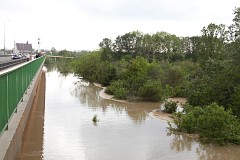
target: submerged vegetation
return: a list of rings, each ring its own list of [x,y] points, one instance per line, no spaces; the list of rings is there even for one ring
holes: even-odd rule
[[[240,117],[240,65],[239,61],[240,57],[240,8],[235,8],[234,15],[233,24],[229,26],[221,24],[210,24],[201,30],[201,36],[185,37],[178,37],[169,33],[163,32],[159,32],[152,34],[144,34],[138,31],[130,32],[119,36],[113,41],[105,37],[99,45],[99,50],[85,53],[66,64],[69,68],[62,66],[65,69],[70,70],[91,82],[98,82],[107,87],[106,92],[113,95],[119,99],[154,101],[162,101],[170,97],[185,97],[188,102],[184,113],[176,113],[175,118],[176,130],[182,132],[193,133],[197,133],[204,142],[214,142],[222,144],[229,143],[240,144],[240,125],[239,121]],[[61,62],[61,65],[65,64]]]
[[[95,114],[92,119],[93,123],[96,123],[100,120],[97,118],[98,116],[99,115]]]

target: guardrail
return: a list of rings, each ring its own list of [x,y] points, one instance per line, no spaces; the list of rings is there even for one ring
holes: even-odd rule
[[[31,82],[45,59],[45,56],[39,58],[32,61],[29,61],[27,64],[8,72],[6,72],[0,75],[0,135],[2,134],[4,130],[8,129],[8,123],[14,112],[17,112],[17,107],[18,103],[22,100],[24,95],[28,88]]]

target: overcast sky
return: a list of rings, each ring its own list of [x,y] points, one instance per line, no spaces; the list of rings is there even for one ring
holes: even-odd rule
[[[70,50],[89,50],[98,49],[98,44],[105,38],[110,38],[113,40],[119,35],[138,30],[144,33],[155,33],[159,31],[165,31],[178,36],[187,36],[200,35],[200,30],[209,23],[224,24],[228,25],[232,23],[232,19],[234,18],[233,11],[235,7],[240,7],[239,0],[0,0],[0,48],[4,47],[4,23],[5,25],[5,36],[6,48],[13,49],[14,40],[19,43],[24,43],[27,41],[32,44],[35,49],[37,49],[37,40],[39,36],[41,40],[41,48],[50,49],[53,47],[59,50],[65,49]]]

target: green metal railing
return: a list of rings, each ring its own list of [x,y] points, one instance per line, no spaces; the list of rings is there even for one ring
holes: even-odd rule
[[[25,93],[26,93],[29,86],[34,77],[45,59],[45,56],[42,57],[34,60],[27,63],[27,64],[20,67],[14,70],[0,75],[0,136],[8,127],[8,123],[14,112],[17,112],[17,107],[18,103],[22,100]]]

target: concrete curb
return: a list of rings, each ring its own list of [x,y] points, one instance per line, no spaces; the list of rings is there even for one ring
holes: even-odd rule
[[[16,155],[19,150],[21,146],[22,137],[27,121],[34,99],[38,89],[39,89],[39,81],[41,80],[42,70],[43,65],[42,65],[36,75],[33,79],[31,84],[25,95],[23,97],[23,102],[20,102],[17,107],[17,113],[14,113],[12,117],[9,122],[8,129],[1,135],[0,140],[0,160],[14,160],[16,156]]]

